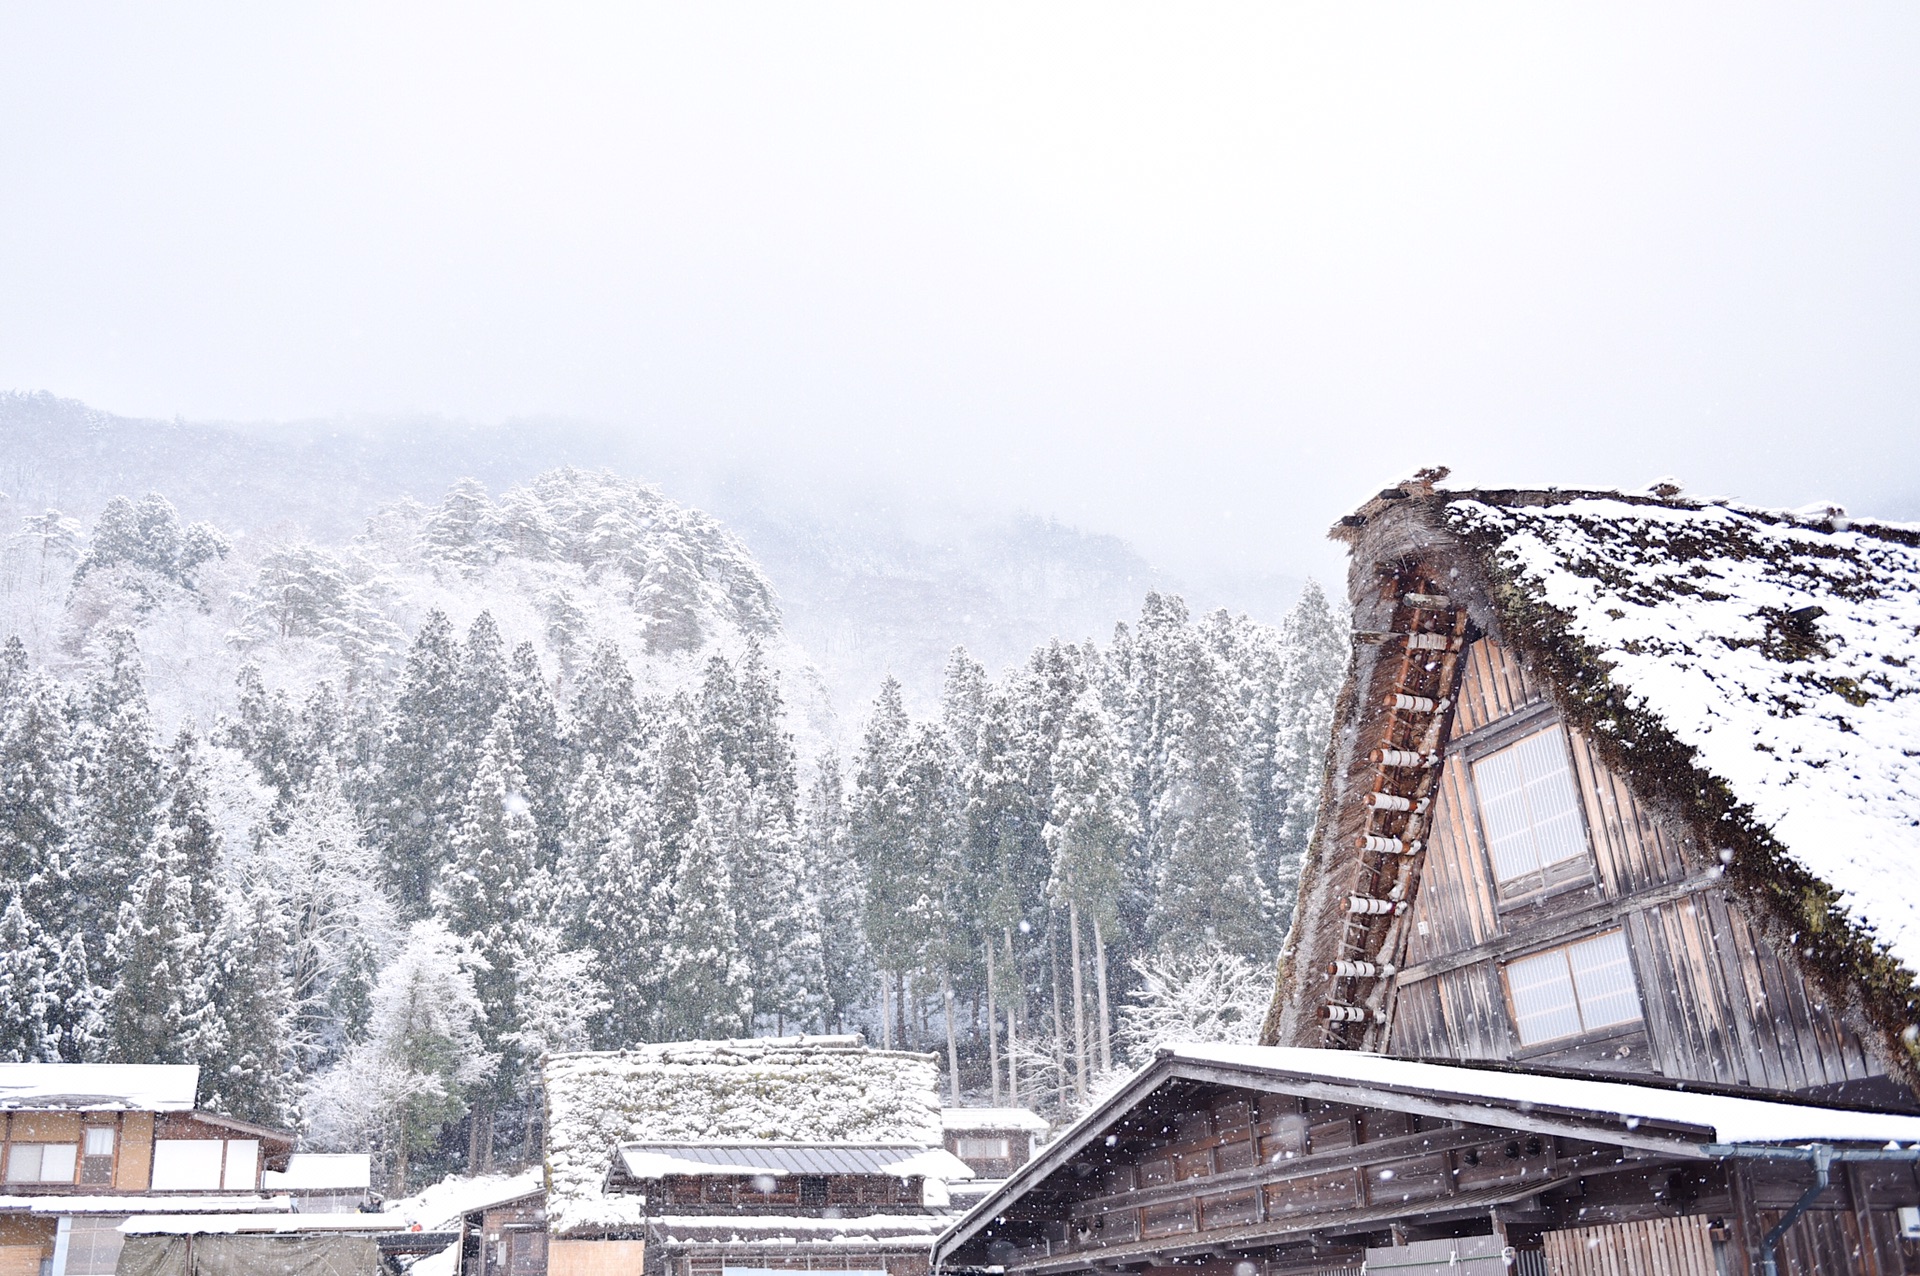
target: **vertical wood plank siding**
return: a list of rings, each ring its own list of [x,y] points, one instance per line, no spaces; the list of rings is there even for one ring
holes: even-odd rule
[[[1449,757],[1438,785],[1419,892],[1412,910],[1402,976],[1396,989],[1390,1050],[1427,1058],[1511,1059],[1516,1051],[1499,965],[1509,951],[1468,962],[1457,956],[1484,946],[1517,950],[1594,929],[1593,906],[1619,900],[1608,920],[1625,928],[1640,989],[1646,1030],[1527,1054],[1527,1060],[1570,1062],[1795,1092],[1865,1078],[1881,1071],[1816,990],[1750,926],[1738,903],[1711,885],[1674,898],[1673,886],[1708,875],[1716,862],[1678,823],[1647,809],[1579,731],[1564,723],[1594,858],[1595,884],[1502,914],[1475,811],[1469,765],[1462,755],[1482,732],[1541,702],[1542,689],[1496,641],[1482,638],[1468,652]],[[1543,727],[1557,719],[1536,713],[1530,720]],[[1583,922],[1555,922],[1579,911]]]

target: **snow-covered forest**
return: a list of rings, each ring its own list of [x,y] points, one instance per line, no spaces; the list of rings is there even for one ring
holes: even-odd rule
[[[783,630],[772,585],[739,540],[713,519],[609,473],[557,470],[495,498],[466,480],[430,504],[393,502],[343,544],[184,522],[163,497],[117,498],[90,520],[9,506],[0,569],[0,740],[0,1058],[201,1063],[205,1106],[304,1130],[310,1146],[376,1150],[390,1183],[518,1159],[539,1136],[538,1060],[544,1052],[694,1037],[856,1028],[885,1043],[942,1052],[956,1090],[1059,1111],[1080,1100],[1178,1005],[1181,986],[1242,984],[1278,951],[1310,818],[1346,635],[1313,587],[1277,628],[1154,595],[1104,642],[1050,642],[998,673],[954,650],[937,710],[916,722],[892,679],[839,730],[828,689]]]

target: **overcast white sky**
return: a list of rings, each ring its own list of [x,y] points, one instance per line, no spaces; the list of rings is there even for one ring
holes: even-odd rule
[[[1369,491],[1430,461],[1485,480],[1632,485],[1672,472],[1694,489],[1794,505],[1818,498],[1920,518],[1920,6],[1441,4],[532,5],[7,4],[0,11],[0,387],[50,390],[126,414],[263,419],[424,410],[483,420],[557,414],[659,433],[811,483],[828,474],[995,506],[1024,506],[1126,537],[1172,567],[1325,572],[1324,526]]]

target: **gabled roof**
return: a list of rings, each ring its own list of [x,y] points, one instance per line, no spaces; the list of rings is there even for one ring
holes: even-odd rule
[[[944,1108],[941,1113],[942,1128],[949,1132],[997,1131],[1022,1131],[1044,1135],[1051,1127],[1046,1120],[1030,1110],[1023,1108],[964,1108]]]
[[[191,1065],[0,1063],[0,1110],[34,1110],[45,1109],[164,1112],[193,1110],[199,1067]]]
[[[554,1232],[638,1225],[640,1204],[631,1198],[605,1195],[603,1187],[616,1147],[631,1143],[757,1140],[796,1142],[906,1143],[932,1148],[941,1142],[936,1060],[932,1055],[869,1049],[859,1036],[742,1039],[648,1045],[625,1051],[555,1056],[547,1062],[549,1219]]]
[[[971,1180],[975,1171],[943,1149],[908,1143],[786,1143],[742,1141],[722,1143],[648,1143],[624,1145],[619,1150],[621,1164],[632,1179],[651,1180],[673,1175],[787,1176],[876,1175]]]
[[[1060,1170],[1168,1082],[1186,1080],[1229,1085],[1387,1111],[1401,1111],[1508,1130],[1567,1136],[1699,1160],[1717,1156],[1716,1144],[1794,1144],[1811,1140],[1876,1146],[1920,1140],[1920,1117],[1779,1102],[1634,1083],[1427,1063],[1346,1050],[1193,1044],[1166,1048],[1103,1103],[1069,1126],[1046,1150],[977,1203],[935,1242],[936,1267],[1037,1185]]]
[[[1557,490],[1439,490],[1417,479],[1383,492],[1332,530],[1352,547],[1356,629],[1364,632],[1376,575],[1402,557],[1417,557],[1458,583],[1474,624],[1512,646],[1640,798],[1689,822],[1701,846],[1724,862],[1727,882],[1752,902],[1771,939],[1797,952],[1809,974],[1838,990],[1893,1067],[1915,1083],[1920,961],[1920,527],[1851,519],[1831,505],[1794,513],[1663,495]],[[1357,710],[1348,697],[1336,732],[1321,820],[1360,795],[1341,775],[1341,732]],[[1305,866],[1292,949],[1319,925],[1311,892],[1345,887],[1313,880],[1318,844]],[[1277,1003],[1267,1039],[1282,1031],[1292,1011]]]

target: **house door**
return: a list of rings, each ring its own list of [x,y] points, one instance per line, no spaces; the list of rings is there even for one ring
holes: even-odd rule
[[[1407,1245],[1366,1250],[1365,1271],[1371,1276],[1376,1273],[1390,1273],[1394,1276],[1511,1276],[1510,1254],[1499,1237],[1487,1235],[1414,1242]]]
[[[1550,1276],[1715,1276],[1724,1269],[1718,1263],[1706,1215],[1592,1226],[1542,1234]]]

